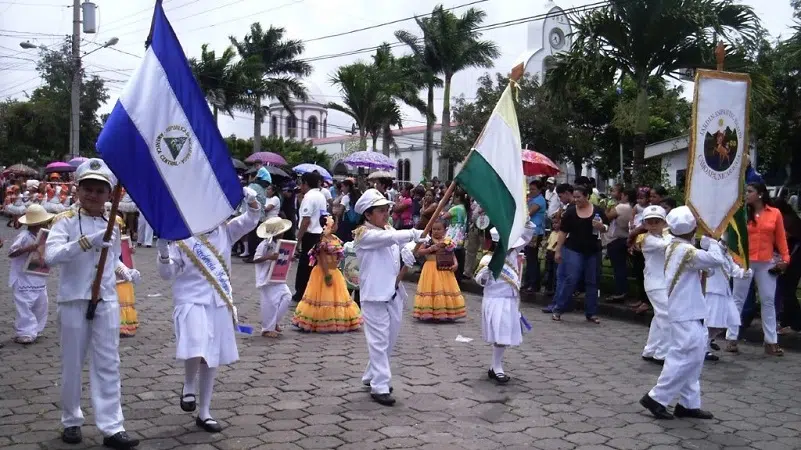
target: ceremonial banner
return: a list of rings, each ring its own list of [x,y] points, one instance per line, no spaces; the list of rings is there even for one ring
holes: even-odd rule
[[[737,210],[727,228],[726,241],[728,250],[735,262],[743,268],[748,269],[750,264],[749,259],[749,241],[747,227],[747,213],[744,205]]]
[[[688,170],[686,185],[686,203],[692,210],[701,228],[719,239],[742,204],[744,186],[743,179],[746,167],[746,157],[748,149],[748,134],[750,98],[750,77],[746,74],[733,73],[717,71],[699,70],[696,75],[692,125],[690,136]]]
[[[193,75],[184,53],[159,1],[156,2],[148,48],[142,61],[126,85],[98,139],[97,150],[125,188],[158,237],[175,241],[215,229],[232,215],[243,199],[242,190],[229,153],[204,96]]]
[[[131,269],[135,269],[133,257],[133,246],[130,235],[123,235],[121,238],[121,251],[120,260],[127,268]],[[126,282],[124,278],[120,274],[116,274],[116,280],[118,284]]]
[[[50,266],[47,265],[44,259],[45,247],[46,241],[49,233],[49,229],[41,228],[36,237],[37,250],[29,253],[25,265],[25,272],[36,275],[48,276],[50,272]]]
[[[471,197],[477,201],[499,233],[499,246],[488,266],[497,280],[504,265],[506,252],[522,235],[528,216],[525,194],[525,177],[523,172],[521,139],[513,97],[513,81],[503,93],[482,132],[455,179]]]

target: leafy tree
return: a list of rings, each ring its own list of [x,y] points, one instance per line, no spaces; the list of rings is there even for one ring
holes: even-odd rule
[[[242,61],[236,61],[237,53],[232,45],[225,49],[222,55],[218,58],[214,50],[208,50],[208,44],[203,44],[201,48],[201,55],[199,59],[191,58],[189,63],[201,89],[212,108],[213,114],[216,122],[220,110],[232,118],[234,109],[242,107],[246,96],[245,74],[246,62]]]
[[[5,101],[0,109],[0,158],[5,165],[21,162],[36,165],[41,165],[64,158],[69,154],[71,85],[75,68],[71,54],[71,41],[68,37],[58,50],[42,50],[37,65],[37,69],[44,83],[33,91],[26,101]],[[97,111],[109,98],[103,80],[96,76],[88,77],[81,69],[80,122],[79,150],[81,155],[90,156],[95,155],[95,143],[102,127]]]
[[[712,32],[724,39],[748,43],[754,41],[760,28],[759,19],[750,7],[735,3],[731,0],[653,0],[645,1],[611,0],[608,4],[577,16],[574,26],[574,44],[569,53],[557,56],[552,71],[558,80],[585,79],[588,74],[604,73],[605,79],[612,80],[620,73],[631,78],[637,87],[637,98],[635,104],[636,127],[634,137],[634,175],[641,175],[650,121],[648,87],[650,77],[676,76],[677,70],[714,67]],[[731,47],[728,52],[733,53],[736,49]]]
[[[290,168],[303,163],[314,163],[324,167],[329,168],[331,162],[329,157],[326,153],[319,151],[309,141],[301,141],[274,136],[261,138],[260,148],[266,151],[277,153],[285,158]],[[239,138],[235,135],[231,135],[225,138],[231,157],[242,160],[246,159],[252,152],[253,146],[253,138],[243,139]]]
[[[306,61],[298,59],[305,49],[302,41],[285,39],[285,29],[271,26],[265,31],[258,22],[251,25],[250,30],[241,41],[232,36],[230,40],[242,59],[246,62],[244,69],[245,73],[244,85],[249,93],[248,99],[240,108],[254,115],[254,152],[260,151],[262,123],[268,108],[262,105],[262,100],[266,98],[275,98],[293,115],[292,98],[307,102],[308,94],[306,87],[301,83],[300,78],[310,75],[313,67]]]

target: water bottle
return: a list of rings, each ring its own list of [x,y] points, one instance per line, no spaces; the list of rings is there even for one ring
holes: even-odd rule
[[[601,221],[601,218],[599,214],[597,213],[596,213],[593,218],[593,222],[600,221]],[[593,226],[593,232],[595,236],[600,236],[600,231],[596,229]]]

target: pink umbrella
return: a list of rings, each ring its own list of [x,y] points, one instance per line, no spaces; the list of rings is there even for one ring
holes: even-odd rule
[[[522,150],[522,157],[524,173],[527,176],[554,176],[560,172],[559,168],[551,159],[540,153],[530,150]]]
[[[287,161],[280,155],[272,152],[258,152],[249,156],[245,161],[249,163],[261,162],[263,164],[267,164],[275,166],[280,166],[287,165]]]
[[[71,159],[68,164],[72,166],[77,168],[79,166],[84,162],[88,160],[88,158],[84,157],[76,157],[72,159]]]
[[[59,173],[74,172],[77,168],[65,162],[53,162],[48,164],[45,169],[44,173]]]

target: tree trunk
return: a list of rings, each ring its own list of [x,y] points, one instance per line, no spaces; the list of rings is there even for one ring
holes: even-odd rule
[[[424,160],[423,175],[426,180],[432,180],[433,156],[433,131],[435,114],[434,113],[434,87],[433,83],[428,85],[426,126],[425,137]]]
[[[452,78],[453,74],[445,74],[443,100],[443,108],[441,118],[440,155],[442,151],[446,140],[446,136],[450,133],[450,94]],[[439,177],[441,180],[445,180],[449,179],[450,168],[452,163],[449,159],[440,157],[439,162]]]
[[[363,151],[367,150],[367,136],[365,132],[360,128],[359,133],[360,131],[360,134],[359,151]]]
[[[378,134],[376,133],[377,134],[372,134],[372,151],[377,151],[377,142]]]
[[[581,159],[578,159],[571,161],[574,167],[574,180],[579,177],[582,173],[583,163]]]
[[[218,107],[216,106],[212,106],[213,111],[213,115],[215,123],[215,124],[218,123]]]
[[[633,178],[635,183],[639,181],[644,174],[644,152],[646,144],[649,125],[649,118],[650,114],[647,87],[647,75],[638,81],[638,93],[635,108],[636,113],[635,132],[633,138]]]
[[[385,124],[382,129],[382,153],[386,156],[390,157],[390,146],[392,139],[392,132],[389,124]]]
[[[254,119],[253,153],[260,152],[261,146],[261,126],[262,122],[261,105],[261,98],[257,97],[255,102]]]

